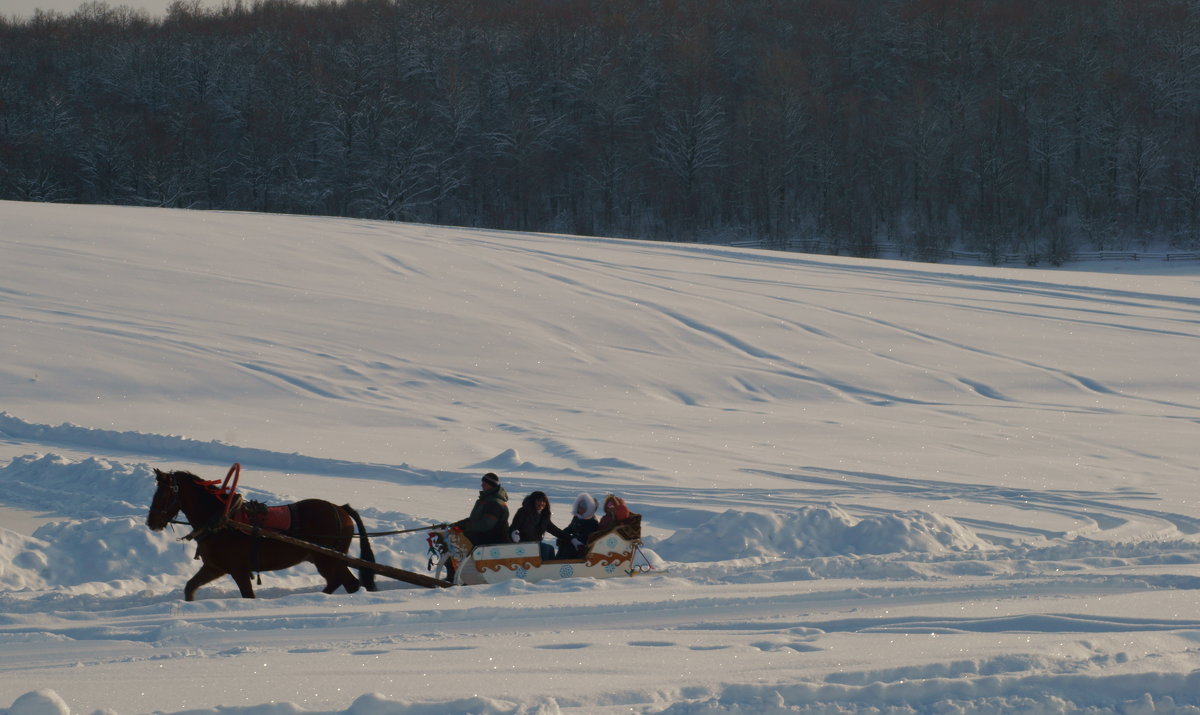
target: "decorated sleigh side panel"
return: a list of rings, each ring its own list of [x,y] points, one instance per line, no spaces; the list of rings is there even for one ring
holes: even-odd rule
[[[614,531],[597,539],[583,559],[556,560],[542,561],[538,543],[519,543],[476,546],[458,573],[462,584],[482,583],[495,583],[515,579],[522,579],[533,582],[550,579],[577,577],[603,578],[634,575],[638,572],[633,563],[638,542],[629,540]]]

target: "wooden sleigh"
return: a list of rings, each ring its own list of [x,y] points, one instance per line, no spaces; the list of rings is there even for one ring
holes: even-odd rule
[[[651,566],[643,555],[641,565],[634,562],[640,554],[640,515],[631,514],[630,518],[603,532],[593,535],[583,558],[543,560],[538,543],[531,542],[472,545],[460,530],[452,529],[434,532],[431,536],[431,545],[442,552],[454,567],[453,583],[460,585],[492,584],[517,579],[533,582],[574,577],[604,578],[633,576],[650,570]]]

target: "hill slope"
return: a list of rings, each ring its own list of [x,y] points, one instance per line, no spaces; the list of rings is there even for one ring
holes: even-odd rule
[[[331,219],[0,202],[0,458],[0,505],[44,526],[0,532],[0,701],[23,715],[42,707],[141,713],[247,706],[265,715],[281,707],[328,712],[521,712],[736,712],[1018,707],[1050,697],[1062,713],[1140,703],[1198,707],[1194,658],[1199,512],[1192,498],[1200,280],[1185,267],[1144,274],[1043,271],[931,265]],[[181,603],[178,589],[196,566],[186,546],[143,528],[152,467],[183,467],[216,479],[237,460],[247,493],[272,502],[314,496],[356,504],[375,528],[406,528],[465,515],[482,471],[499,471],[515,500],[536,488],[549,492],[560,525],[576,492],[620,492],[646,520],[652,576],[429,591],[390,583],[378,594],[320,596],[311,568],[265,575],[258,602],[241,602],[227,580],[202,589],[200,602]],[[423,571],[425,543],[421,535],[375,540],[383,562]]]

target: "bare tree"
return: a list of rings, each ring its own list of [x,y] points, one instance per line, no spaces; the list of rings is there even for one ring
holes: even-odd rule
[[[724,112],[717,97],[703,96],[685,106],[666,113],[655,135],[655,160],[672,181],[681,206],[675,217],[685,231],[694,231],[700,222],[702,185],[706,172],[725,166],[724,143],[727,132]]]

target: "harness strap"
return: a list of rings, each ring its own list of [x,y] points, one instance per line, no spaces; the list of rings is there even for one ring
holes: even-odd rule
[[[208,523],[194,527],[191,532],[181,538],[181,540],[194,540],[199,541],[206,537],[211,533],[219,530],[224,527],[228,519],[225,515],[220,514],[213,517]]]
[[[257,574],[257,585],[261,586],[261,570],[258,568],[259,564],[259,553],[263,539],[261,529],[255,526],[251,534],[251,542],[250,565],[251,570]]]

